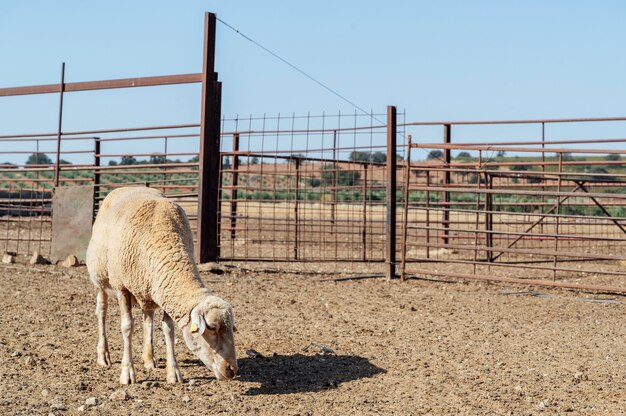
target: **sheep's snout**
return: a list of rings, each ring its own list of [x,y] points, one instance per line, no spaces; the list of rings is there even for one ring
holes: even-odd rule
[[[215,375],[218,380],[230,380],[235,378],[238,371],[238,367],[236,363],[229,363],[225,360],[220,363],[213,366],[213,370]]]

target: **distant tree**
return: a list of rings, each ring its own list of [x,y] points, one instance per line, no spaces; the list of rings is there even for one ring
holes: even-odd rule
[[[222,162],[223,169],[230,169],[232,165],[229,157],[225,157],[223,160],[223,164]],[[178,161],[177,163],[179,163]]]
[[[506,153],[506,151],[501,150],[497,152],[496,157],[503,158],[501,157],[505,157]]]
[[[572,153],[567,152],[563,152],[565,153],[562,153],[562,160],[565,161],[569,161],[573,160]],[[557,160],[559,159],[560,155],[559,153],[555,153],[555,158],[556,156]]]
[[[349,160],[357,162],[366,162],[381,163],[385,163],[387,158],[385,153],[379,151],[375,152],[352,151],[349,157]]]
[[[466,151],[461,151],[463,152],[459,152],[459,154],[455,157],[458,159],[466,159],[471,158],[471,154],[470,153]]]
[[[370,152],[354,151],[353,150],[350,154],[349,159],[351,161],[358,162],[356,161],[361,161],[361,162],[365,161],[369,161],[370,157]]]
[[[605,156],[605,160],[610,161],[616,161],[621,160],[621,155],[619,154],[608,154]]]
[[[18,166],[10,162],[6,161],[0,165],[1,168],[6,169],[16,169],[17,167]]]
[[[152,154],[149,159],[149,163],[152,164],[163,164],[167,162],[166,156],[161,154]]]
[[[319,187],[321,185],[322,181],[321,179],[316,177],[313,177],[308,180],[309,184],[310,187],[315,188]]]
[[[396,154],[396,161],[404,161],[404,156],[400,154]]]
[[[66,165],[71,165],[72,163],[66,160],[62,159],[60,159],[59,164]]]
[[[110,160],[108,164],[110,166],[117,166],[118,164],[118,162],[114,160]]]
[[[372,155],[370,157],[372,158],[369,160],[375,163],[385,163],[387,159],[387,157],[385,153],[378,151],[370,154]],[[397,154],[396,157],[398,156]]]
[[[137,164],[137,160],[132,156],[122,156],[120,163],[120,165],[133,165]]]
[[[53,163],[51,159],[46,154],[40,153],[32,153],[28,158],[26,162],[27,165],[34,164],[51,164]]]
[[[249,164],[254,165],[260,164],[259,163],[259,158],[255,156],[250,159]]]
[[[198,163],[199,161],[199,156],[195,156],[191,158],[188,161],[188,163]]]
[[[429,152],[427,156],[427,159],[443,159],[444,155],[443,151],[441,150],[433,150]]]
[[[359,184],[361,175],[359,171],[347,170],[342,170],[338,165],[334,164],[327,164],[322,167],[322,180],[325,185],[330,186],[334,185],[334,181],[335,179],[338,186],[355,186]]]

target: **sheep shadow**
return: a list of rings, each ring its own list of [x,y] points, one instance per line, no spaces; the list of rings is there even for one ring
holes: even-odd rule
[[[246,382],[261,383],[260,387],[252,388],[247,391],[246,395],[277,394],[284,394],[312,392],[336,388],[342,383],[363,378],[369,378],[387,371],[370,363],[368,359],[356,356],[338,355],[309,355],[295,354],[290,356],[281,355],[259,358],[246,358],[238,360],[239,368],[239,380]]]

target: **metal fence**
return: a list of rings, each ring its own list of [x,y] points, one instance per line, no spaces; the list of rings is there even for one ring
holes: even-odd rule
[[[102,197],[115,187],[141,184],[158,188],[177,199],[187,210],[194,226],[197,260],[204,262],[217,259],[219,254],[217,240],[218,229],[219,127],[221,108],[221,84],[214,69],[216,15],[206,12],[204,30],[203,71],[199,73],[81,82],[65,82],[65,64],[63,64],[59,84],[0,88],[0,97],[27,96],[38,94],[57,94],[59,98],[57,131],[43,134],[0,135],[0,157],[20,155],[25,161],[21,163],[4,163],[0,165],[0,220],[5,226],[4,234],[0,239],[4,244],[4,251],[19,254],[29,254],[34,250],[47,254],[51,254],[51,195],[56,187],[89,184],[94,186],[94,213]],[[161,126],[138,126],[106,130],[68,131],[64,129],[64,98],[67,93],[128,88],[172,86],[182,84],[196,84],[201,88],[200,119],[198,123]],[[142,141],[142,150],[133,152],[126,151],[128,143]],[[81,156],[81,163],[71,163],[65,160],[70,155]],[[183,141],[192,141],[185,146],[177,145]]]
[[[39,94],[59,94],[58,130],[44,134],[0,135],[0,158],[20,155],[26,162],[0,166],[0,249],[20,254],[51,253],[52,194],[59,186],[90,185],[94,187],[94,213],[100,200],[116,186],[143,185],[159,188],[186,208],[195,234],[197,260],[289,264],[341,264],[341,271],[383,273],[391,279],[400,265],[400,276],[444,276],[624,292],[622,263],[626,258],[626,171],[624,167],[626,118],[484,122],[409,122],[390,105],[385,112],[221,118],[221,85],[214,70],[216,15],[206,14],[202,73],[126,79],[66,83],[64,65],[59,84],[0,89],[0,97]],[[63,127],[64,94],[82,91],[188,84],[201,86],[200,119],[198,123],[67,132]],[[128,152],[129,143],[142,143],[140,151]],[[63,158],[81,157],[81,163],[69,163]]]
[[[221,228],[220,243],[221,260],[244,260],[284,262],[296,261],[305,262],[385,262],[386,235],[385,231],[386,187],[390,170],[387,161],[387,138],[390,133],[386,122],[387,114],[338,114],[249,117],[224,120],[223,130],[232,132],[222,134],[221,206],[220,219]]]
[[[538,120],[512,122],[460,123],[413,123],[405,128],[418,135],[409,142],[410,162],[403,175],[402,273],[456,277],[617,291],[624,291],[622,263],[626,258],[626,174],[623,157],[626,152],[626,138],[589,138],[626,127],[625,118],[608,119]],[[469,128],[484,134],[492,127],[499,133],[488,140],[460,140],[457,144],[452,138],[452,127],[462,130]],[[432,142],[417,137],[434,126],[443,131],[443,140]],[[510,140],[517,129],[532,137]],[[554,139],[546,136],[547,126],[552,132]]]

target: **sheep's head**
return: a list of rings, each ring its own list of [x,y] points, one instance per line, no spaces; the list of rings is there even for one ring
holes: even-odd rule
[[[226,302],[216,297],[211,296],[192,309],[189,322],[182,328],[184,338],[189,349],[208,367],[212,369],[218,380],[232,379],[236,376],[238,369],[233,334],[236,330],[231,306]]]

